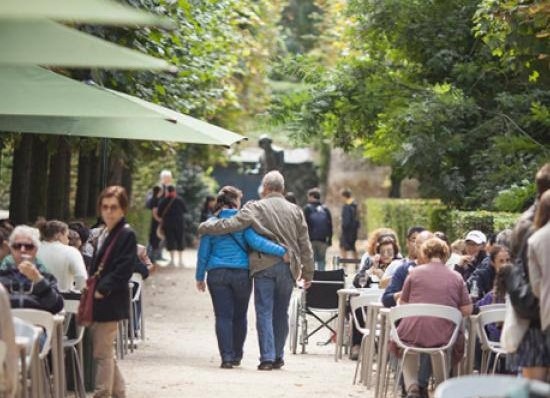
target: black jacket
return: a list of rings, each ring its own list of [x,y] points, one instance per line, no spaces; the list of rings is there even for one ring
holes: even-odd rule
[[[130,227],[126,225],[126,220],[123,218],[112,230],[99,250],[95,250],[92,264],[91,275],[93,275],[97,270],[107,249],[113,240],[116,239],[115,243],[100,275],[95,289],[106,297],[100,299],[94,299],[94,321],[103,322],[116,321],[129,318],[129,281],[134,269],[135,265],[138,260],[136,250],[137,243],[135,233]]]
[[[303,209],[308,229],[309,236],[311,241],[320,241],[331,245],[331,243],[333,232],[332,217],[329,209],[319,202],[313,202],[307,204]]]

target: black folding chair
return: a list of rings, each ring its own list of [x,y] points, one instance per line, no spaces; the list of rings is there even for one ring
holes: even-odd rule
[[[330,323],[336,319],[338,315],[338,290],[344,288],[345,282],[345,274],[343,269],[328,271],[314,271],[314,275],[312,283],[309,289],[303,290],[300,295],[297,295],[291,304],[290,317],[290,348],[293,353],[296,353],[298,342],[302,347],[302,353],[305,353],[305,347],[308,343],[309,338],[319,331],[325,328],[331,332],[331,336],[336,333]],[[308,332],[308,315],[314,317],[320,324],[312,331]],[[329,319],[325,319],[317,314],[325,312],[330,313]],[[324,343],[320,343],[326,345],[331,341],[331,337]]]

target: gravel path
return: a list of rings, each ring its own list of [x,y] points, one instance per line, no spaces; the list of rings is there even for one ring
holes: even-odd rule
[[[229,370],[220,369],[214,330],[214,321],[209,294],[196,292],[194,284],[195,251],[185,251],[186,268],[175,268],[161,267],[147,282],[145,290],[146,338],[133,353],[119,363],[128,385],[128,397],[141,398],[199,397],[203,398],[240,397],[371,397],[373,393],[360,386],[351,385],[355,362],[345,359],[336,363],[333,358],[334,344],[323,347],[317,346],[316,342],[328,338],[328,333],[323,332],[309,342],[307,355],[286,354],[286,365],[281,371],[261,372],[256,370],[259,354],[258,350],[253,307],[251,302],[249,314],[249,332],[245,347],[245,356],[241,367]]]

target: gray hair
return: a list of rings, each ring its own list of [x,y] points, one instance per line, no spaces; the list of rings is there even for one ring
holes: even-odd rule
[[[25,237],[31,239],[37,249],[40,245],[40,231],[36,228],[24,225],[20,225],[15,227],[9,238],[9,243],[10,247],[15,241],[16,237],[20,236]]]
[[[277,170],[273,170],[264,175],[262,182],[262,186],[270,191],[276,192],[280,192],[280,193],[284,192],[285,187],[284,184],[284,178],[282,174]]]
[[[172,174],[170,170],[165,169],[160,172],[160,177],[161,179],[165,177],[167,177],[172,178]]]

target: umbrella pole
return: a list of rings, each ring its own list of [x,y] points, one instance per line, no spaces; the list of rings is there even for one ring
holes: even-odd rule
[[[107,185],[108,158],[108,138],[104,137],[101,140],[100,162],[101,166],[101,172],[100,191],[102,191]]]

